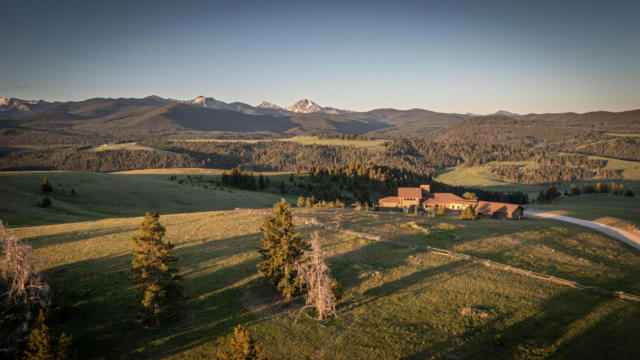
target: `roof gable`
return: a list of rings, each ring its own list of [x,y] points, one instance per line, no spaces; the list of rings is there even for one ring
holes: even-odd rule
[[[401,198],[413,198],[422,199],[423,197],[423,189],[419,187],[399,187],[398,190],[398,197]]]

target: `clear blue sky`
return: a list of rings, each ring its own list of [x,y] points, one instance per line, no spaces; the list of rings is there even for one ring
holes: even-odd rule
[[[0,0],[0,96],[57,100],[80,100],[92,97],[141,97],[152,94],[182,99],[203,95],[226,101],[243,101],[254,105],[264,100],[285,106],[304,96],[324,105],[357,110],[390,107],[402,109],[419,107],[438,111],[488,113],[502,108],[519,113],[606,110],[615,111],[640,108],[640,1],[359,1],[182,1],[61,1]]]

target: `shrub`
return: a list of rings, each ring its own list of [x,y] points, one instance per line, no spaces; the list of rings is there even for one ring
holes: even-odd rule
[[[43,181],[41,185],[41,192],[45,193],[49,193],[50,192],[53,190],[52,186],[51,186],[47,177],[44,177]]]
[[[461,196],[465,199],[470,200],[477,200],[477,197],[475,193],[470,192],[466,192]]]
[[[626,196],[633,197],[634,195],[634,193],[632,187],[627,187],[627,188],[624,194]]]
[[[242,325],[237,325],[234,329],[234,335],[230,342],[229,350],[218,350],[217,357],[220,360],[249,360],[262,359],[262,344],[256,344],[249,331],[245,329]]]
[[[472,206],[467,206],[463,211],[461,215],[460,214],[460,219],[467,220],[475,220],[477,219],[477,215],[475,211]]]
[[[44,196],[37,202],[37,206],[41,207],[46,208],[50,207],[52,204],[51,200],[46,196]]]
[[[71,337],[63,333],[58,336],[48,324],[48,319],[47,312],[41,310],[36,322],[36,325],[30,335],[25,354],[25,359],[36,360],[65,360],[71,358]]]

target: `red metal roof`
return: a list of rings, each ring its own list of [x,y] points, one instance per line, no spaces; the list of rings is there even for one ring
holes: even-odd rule
[[[423,197],[423,191],[424,190],[419,187],[399,187],[398,190],[398,197],[403,198],[415,198],[422,199]]]
[[[510,215],[521,206],[514,204],[494,202],[479,201],[475,208],[478,213],[485,215],[492,215],[497,212],[503,212]]]
[[[424,204],[432,205],[433,204],[447,204],[451,203],[464,204],[474,204],[477,202],[474,200],[467,200],[456,195],[452,193],[431,193],[423,203]]]
[[[391,196],[389,197],[382,198],[377,202],[382,203],[398,203],[398,197],[394,196]]]

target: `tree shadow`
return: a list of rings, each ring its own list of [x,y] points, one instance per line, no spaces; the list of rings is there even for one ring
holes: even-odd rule
[[[258,261],[258,256],[243,256],[235,263],[228,265],[215,261],[250,251],[249,239],[255,238],[255,233],[242,236],[228,238],[191,246],[177,248],[175,252],[178,259],[178,269],[183,268],[184,305],[181,319],[158,329],[143,329],[132,322],[136,295],[134,285],[130,280],[132,255],[108,256],[80,261],[47,269],[45,275],[54,292],[54,303],[60,328],[74,337],[74,342],[79,358],[156,358],[184,351],[226,334],[238,323],[245,323],[256,316],[243,308],[240,299],[248,287],[255,287],[264,280],[257,275],[256,265]]]
[[[25,237],[24,240],[30,244],[35,249],[45,248],[45,247],[65,244],[80,241],[84,241],[100,237],[131,231],[135,231],[139,226],[117,226],[115,227],[100,228],[99,230],[83,230],[41,235],[39,236]]]
[[[403,359],[440,358],[447,359],[510,359],[531,358],[604,359],[635,359],[640,348],[637,344],[640,337],[637,333],[637,319],[640,314],[640,309],[635,304],[603,296],[590,294],[571,289],[558,292],[537,304],[534,314],[510,325],[510,313],[505,313],[483,320],[476,317],[468,322],[467,329],[462,333],[407,355]],[[625,312],[625,317],[620,316],[621,309]]]

